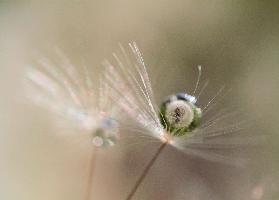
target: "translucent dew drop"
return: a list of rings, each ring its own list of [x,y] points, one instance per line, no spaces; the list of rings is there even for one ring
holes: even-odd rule
[[[178,136],[184,135],[188,132],[192,131],[194,129],[199,125],[202,113],[201,114],[201,109],[199,108],[195,105],[197,99],[193,96],[189,95],[185,93],[177,93],[176,95],[172,95],[167,98],[161,105],[160,112],[161,122],[164,127],[171,135]]]

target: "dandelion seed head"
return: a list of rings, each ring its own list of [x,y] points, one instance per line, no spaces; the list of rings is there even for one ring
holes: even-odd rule
[[[175,127],[176,128],[182,128],[185,126],[189,126],[192,121],[194,117],[194,113],[190,106],[187,102],[180,100],[176,100],[178,101],[173,101],[169,103],[166,108],[165,118],[168,119],[169,123]]]
[[[185,93],[180,93],[176,94],[169,97],[162,103],[161,108],[161,122],[164,127],[169,131],[171,135],[179,136],[181,135],[185,135],[186,133],[191,131],[196,128],[199,124],[201,117],[201,110],[195,105],[196,101],[196,98],[192,96]]]

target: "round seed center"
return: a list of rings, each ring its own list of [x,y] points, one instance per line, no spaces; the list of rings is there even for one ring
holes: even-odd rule
[[[176,128],[181,128],[186,127],[190,125],[194,118],[194,113],[191,107],[188,102],[181,100],[177,100],[172,102],[171,102],[167,105],[166,110],[166,118],[170,124]]]

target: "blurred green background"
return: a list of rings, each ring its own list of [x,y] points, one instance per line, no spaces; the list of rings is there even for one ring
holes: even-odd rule
[[[84,199],[87,172],[86,168],[92,150],[81,142],[78,137],[56,136],[60,130],[53,126],[50,115],[25,101],[21,82],[30,58],[37,52],[44,53],[46,57],[51,57],[51,50],[55,45],[62,49],[77,66],[82,62],[93,68],[95,80],[99,75],[102,59],[110,57],[112,52],[116,50],[118,41],[125,44],[131,41],[137,42],[145,58],[158,102],[167,95],[180,91],[191,91],[197,76],[196,66],[202,64],[204,77],[213,81],[205,101],[224,83],[233,89],[231,100],[225,106],[234,103],[246,108],[251,116],[258,119],[253,125],[255,133],[267,135],[267,145],[257,150],[264,153],[264,157],[254,161],[253,168],[242,171],[187,158],[170,149],[159,159],[150,176],[141,187],[135,199],[208,199],[220,200],[229,199],[274,199],[278,199],[279,149],[277,144],[279,140],[277,132],[279,125],[278,121],[279,53],[279,1],[243,1],[239,0],[231,1],[208,0],[200,1],[189,0],[179,1],[162,0],[148,1],[97,1],[66,0],[54,1],[0,1],[0,87],[1,91],[0,106],[0,159],[0,198],[10,200],[65,200]],[[158,147],[153,145],[139,144],[128,148],[119,148],[107,150],[100,153],[92,190],[93,199],[100,200],[124,198],[145,163],[150,159],[150,155]],[[253,188],[262,188],[263,195],[253,195]]]

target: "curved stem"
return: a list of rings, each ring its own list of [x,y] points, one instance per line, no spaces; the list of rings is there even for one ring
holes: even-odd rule
[[[167,142],[166,142],[162,144],[157,151],[145,168],[143,172],[139,178],[136,182],[134,186],[129,194],[125,200],[131,200],[135,194],[137,190],[147,175],[150,169],[153,165],[166,145],[167,145]]]

